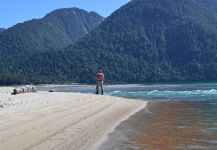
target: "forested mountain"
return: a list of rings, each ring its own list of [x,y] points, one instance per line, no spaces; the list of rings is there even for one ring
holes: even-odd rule
[[[69,8],[63,9],[56,10],[48,14],[42,19],[33,19],[33,20],[18,24],[8,29],[3,33],[1,34],[0,39],[0,52],[5,56],[12,56],[16,57],[19,55],[21,56],[29,54],[33,54],[36,52],[41,52],[49,50],[59,50],[76,41],[92,30],[97,26],[103,21],[103,17],[102,17],[94,12],[87,12],[81,9],[75,8]]]
[[[4,28],[0,28],[0,33],[2,33],[5,29]]]
[[[29,68],[25,68],[26,64],[31,63],[31,60],[28,60],[29,57],[33,56],[42,52],[48,51],[52,52],[57,50],[61,50],[68,45],[78,40],[91,31],[103,21],[103,17],[94,12],[87,12],[81,9],[75,8],[69,8],[63,9],[56,10],[48,14],[42,19],[33,19],[33,20],[18,24],[6,30],[2,33],[0,35],[0,84],[11,83],[11,80],[16,80],[13,78],[17,78],[15,83],[24,81],[21,81],[22,74],[26,72],[34,66],[32,66]],[[19,65],[22,63],[24,66]]]
[[[118,82],[139,83],[161,81],[208,81],[217,80],[217,17],[216,13],[215,0],[133,0],[116,11],[94,30],[86,36],[74,44],[61,51],[56,51],[52,53],[46,52],[28,58],[22,63],[16,64],[14,72],[25,75],[22,81],[59,81],[94,82],[95,78],[95,73],[99,68],[104,70],[106,74],[106,80],[110,82]],[[26,63],[27,60],[31,63]]]

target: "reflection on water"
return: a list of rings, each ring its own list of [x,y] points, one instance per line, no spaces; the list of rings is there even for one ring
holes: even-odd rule
[[[198,150],[202,149],[207,150],[213,150],[217,149],[217,106],[216,102],[211,101],[203,102],[187,102],[160,101],[156,102],[150,102],[148,106],[145,110],[139,112],[132,117],[128,120],[124,122],[116,128],[115,132],[109,135],[109,139],[99,148],[102,150],[118,150],[122,149],[127,150],[132,150],[136,149],[141,150],[194,150],[192,149]]]

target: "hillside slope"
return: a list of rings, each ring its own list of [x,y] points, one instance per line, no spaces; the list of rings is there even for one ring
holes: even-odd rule
[[[62,51],[57,51],[53,53],[46,52],[37,56],[32,57],[27,59],[32,60],[24,69],[20,69],[26,76],[34,78],[41,77],[47,77],[43,81],[49,80],[54,81],[58,80],[80,82],[85,82],[93,83],[95,79],[95,73],[100,67],[106,72],[106,80],[109,82],[119,82],[138,83],[162,81],[210,81],[217,80],[217,20],[215,2],[214,0],[160,0],[133,0],[118,10],[110,16],[92,32],[71,46]]]
[[[33,19],[33,20],[18,24],[8,29],[1,34],[0,39],[0,47],[1,59],[5,59],[5,61],[12,61],[20,57],[26,57],[35,53],[42,52],[50,50],[54,51],[55,50],[59,50],[76,41],[91,31],[103,21],[103,17],[93,12],[87,12],[81,9],[75,8],[69,8],[63,9],[56,10],[50,13],[41,19]]]

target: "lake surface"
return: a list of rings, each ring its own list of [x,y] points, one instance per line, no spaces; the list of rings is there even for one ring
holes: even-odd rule
[[[141,85],[108,85],[104,87],[107,95],[144,100],[148,100],[149,102],[147,107],[119,125],[113,133],[109,134],[108,140],[104,143],[102,145],[99,149],[104,150],[119,150],[121,149],[132,150],[136,149],[141,150],[175,150],[173,149],[182,150],[213,150],[217,149],[217,83],[187,83],[183,84],[163,84]],[[58,85],[54,86],[50,85],[39,86],[39,89],[44,90],[54,89],[55,91],[70,92],[93,93],[95,92],[95,86],[91,85]]]

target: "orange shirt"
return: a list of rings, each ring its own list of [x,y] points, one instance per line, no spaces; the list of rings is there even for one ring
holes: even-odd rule
[[[102,73],[98,73],[97,76],[97,80],[103,80],[104,78],[104,74]]]

